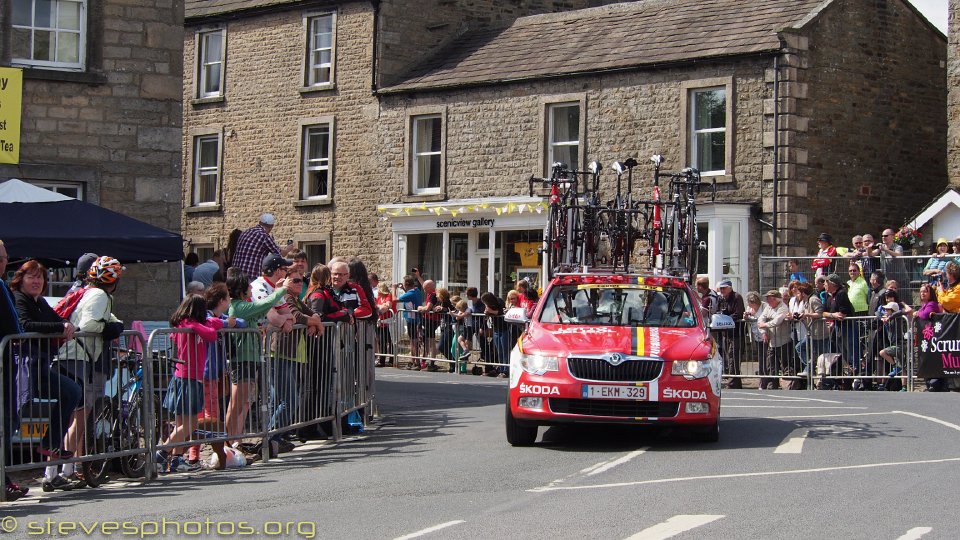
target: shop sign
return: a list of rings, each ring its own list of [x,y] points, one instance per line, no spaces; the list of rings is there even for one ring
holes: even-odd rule
[[[489,218],[477,218],[475,219],[459,219],[439,220],[435,223],[437,228],[490,228],[494,227],[495,219]]]

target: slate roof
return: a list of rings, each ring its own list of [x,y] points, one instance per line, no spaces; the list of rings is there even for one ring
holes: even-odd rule
[[[292,4],[303,4],[304,0],[184,0],[184,15],[187,20],[252,10],[259,10]]]
[[[775,51],[780,48],[777,31],[787,28],[800,28],[834,0],[640,0],[582,10],[521,17],[507,28],[469,32],[422,65],[409,78],[398,84],[380,90],[387,93],[467,86],[629,68],[698,59]]]

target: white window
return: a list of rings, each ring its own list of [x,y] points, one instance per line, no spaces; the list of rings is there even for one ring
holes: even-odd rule
[[[419,194],[440,193],[442,154],[442,119],[440,114],[432,115],[417,116],[412,118],[412,178],[413,194]]]
[[[30,180],[31,184],[54,192],[63,195],[79,200],[84,200],[84,195],[83,184],[71,182],[47,181]]]
[[[335,14],[326,14],[307,18],[308,43],[306,63],[306,87],[329,85],[333,82],[335,34],[334,36]]]
[[[86,39],[86,16],[87,0],[12,0],[12,61],[14,65],[70,70],[84,70]]]
[[[327,124],[304,126],[303,135],[302,192],[301,199],[325,199],[330,197],[332,184],[331,165],[332,146],[331,125]]]
[[[579,170],[580,128],[580,107],[578,103],[549,104],[547,111],[548,117],[548,135],[549,133],[547,160],[545,168],[548,172],[554,163],[559,162],[566,164],[571,170]]]
[[[691,108],[689,118],[690,124],[689,128],[690,138],[688,145],[690,152],[690,164],[704,175],[723,175],[726,171],[726,154],[727,108],[725,87],[691,89],[689,102]]]
[[[222,28],[214,31],[198,33],[196,42],[198,49],[198,79],[197,98],[218,97],[223,95],[224,65],[224,40],[225,32]]]
[[[220,138],[218,134],[195,137],[193,151],[193,191],[192,204],[196,206],[217,204],[219,199],[220,173]]]

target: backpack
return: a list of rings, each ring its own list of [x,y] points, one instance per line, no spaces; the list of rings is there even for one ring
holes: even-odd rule
[[[69,293],[59,301],[53,309],[55,313],[63,319],[68,320],[79,304],[83,296],[90,289],[87,287],[83,287]]]

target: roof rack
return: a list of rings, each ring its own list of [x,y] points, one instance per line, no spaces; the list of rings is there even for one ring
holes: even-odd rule
[[[586,171],[571,170],[563,163],[554,163],[549,178],[529,177],[530,196],[534,196],[534,187],[549,187],[548,219],[542,250],[550,279],[556,275],[573,273],[646,273],[683,279],[690,282],[695,278],[698,253],[707,247],[698,238],[696,223],[696,197],[704,187],[698,169],[686,168],[678,172],[664,172],[660,170],[664,159],[662,155],[653,155],[650,160],[653,164],[653,187],[650,199],[634,195],[633,169],[639,164],[635,158],[628,158],[611,166],[616,175],[616,193],[610,200],[603,200],[599,188],[599,179],[603,166],[597,161],[591,162]],[[632,265],[642,261],[647,268],[639,271]],[[666,185],[665,197],[661,196],[661,178]],[[712,183],[712,199],[716,196],[716,179]]]

